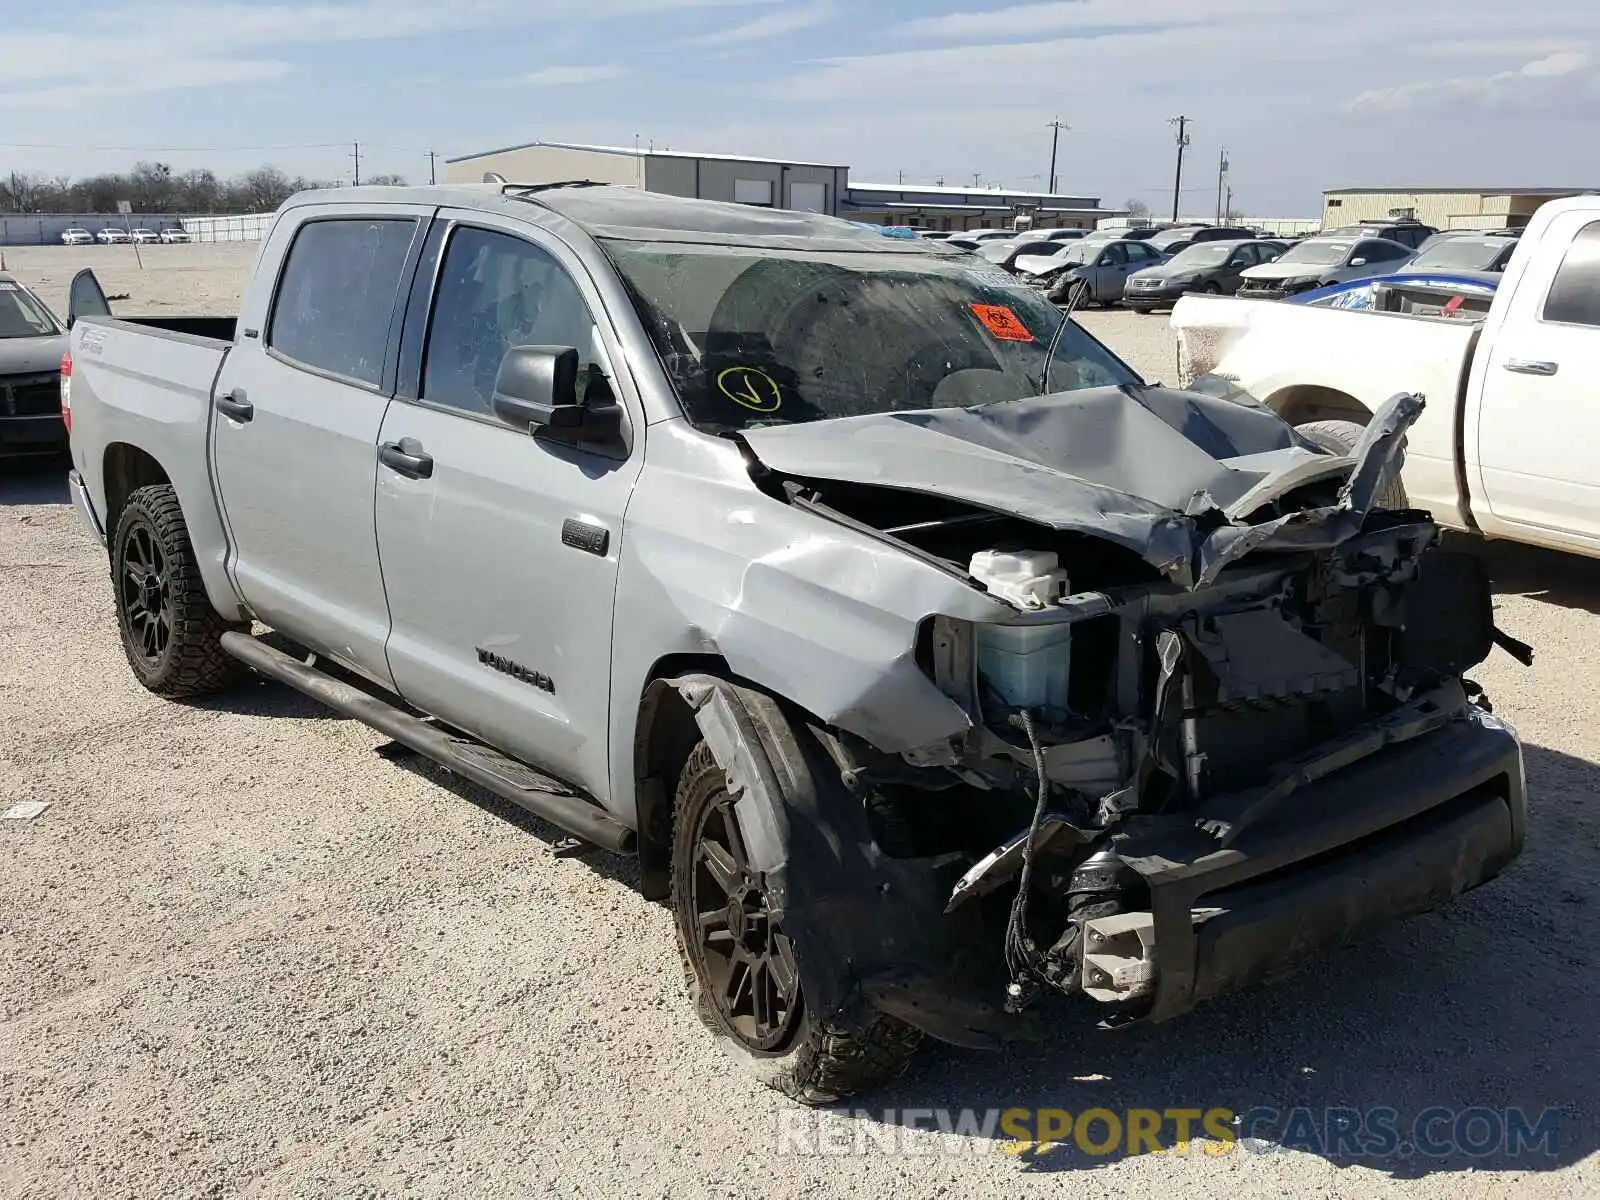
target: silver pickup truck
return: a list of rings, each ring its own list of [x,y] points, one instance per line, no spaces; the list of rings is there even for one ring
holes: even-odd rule
[[[1049,302],[978,259],[934,243],[884,238],[841,220],[580,184],[498,184],[306,193],[285,204],[261,249],[238,318],[114,318],[90,274],[75,281],[63,391],[82,518],[107,547],[118,622],[132,672],[152,692],[175,697],[225,689],[243,667],[292,686],[549,821],[567,848],[637,855],[643,892],[670,903],[695,1004],[708,1028],[766,1081],[804,1102],[827,1102],[882,1082],[904,1066],[922,1035],[979,1047],[1061,1026],[1169,1019],[1212,995],[1269,977],[1383,920],[1432,908],[1500,873],[1524,844],[1524,775],[1519,741],[1463,676],[1501,643],[1479,560],[1444,550],[1428,514],[1379,505],[1421,398],[1394,396],[1347,455],[1316,446],[1248,397],[1150,386]]]

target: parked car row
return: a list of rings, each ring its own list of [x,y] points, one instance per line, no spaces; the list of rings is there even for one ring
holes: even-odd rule
[[[75,227],[62,231],[61,242],[66,245],[115,244],[169,244],[188,243],[190,238],[187,232],[177,227],[167,227],[158,232],[144,227],[129,229],[106,227],[93,234],[87,229]]]

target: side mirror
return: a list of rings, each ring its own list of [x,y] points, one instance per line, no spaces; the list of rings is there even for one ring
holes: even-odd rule
[[[519,346],[508,349],[497,372],[491,408],[499,420],[535,435],[570,443],[616,442],[621,432],[621,411],[602,376],[581,371],[579,352],[573,347]]]
[[[1359,267],[1367,265],[1368,261],[1365,257],[1359,257],[1351,260],[1350,265],[1352,267]]]

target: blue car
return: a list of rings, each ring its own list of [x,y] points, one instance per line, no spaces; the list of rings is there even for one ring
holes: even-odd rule
[[[1463,297],[1474,311],[1485,310],[1502,276],[1495,272],[1414,272],[1402,270],[1393,274],[1346,281],[1285,297],[1282,302],[1339,308],[1361,309],[1372,308],[1381,288],[1386,295],[1422,293]]]

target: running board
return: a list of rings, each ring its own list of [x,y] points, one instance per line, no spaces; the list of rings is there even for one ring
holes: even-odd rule
[[[221,636],[221,648],[245,665],[373,728],[496,795],[594,845],[615,853],[634,854],[637,835],[596,805],[574,793],[564,785],[486,745],[453,734],[288,655],[243,632],[228,631]]]

